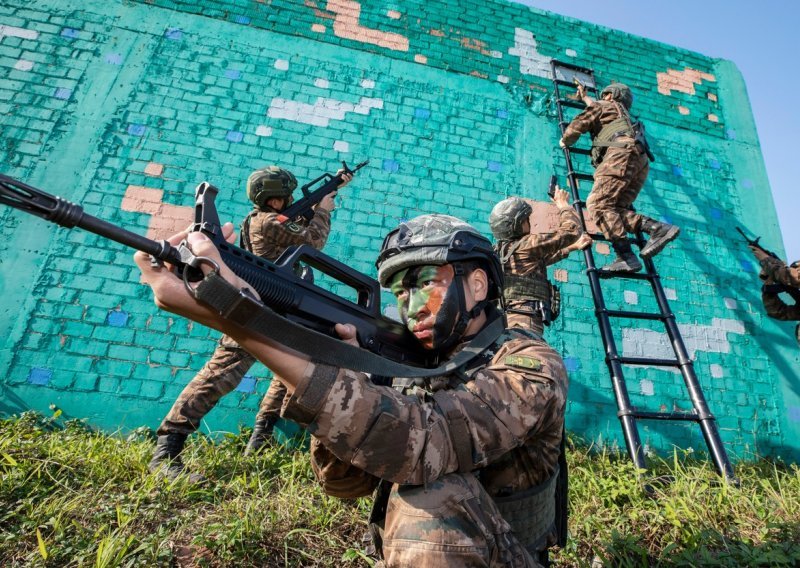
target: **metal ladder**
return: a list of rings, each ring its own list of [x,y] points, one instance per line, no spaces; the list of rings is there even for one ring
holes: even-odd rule
[[[644,451],[638,431],[637,420],[676,421],[688,421],[698,423],[718,473],[730,480],[735,480],[734,472],[719,435],[714,416],[710,412],[664,290],[652,259],[642,259],[645,272],[632,274],[605,273],[596,267],[591,246],[583,251],[597,319],[606,354],[605,359],[610,375],[628,453],[638,469],[646,469]],[[623,372],[624,366],[644,366],[680,369],[693,410],[689,411],[656,412],[638,410],[631,403]],[[612,330],[611,320],[619,318],[659,321],[663,322],[675,355],[674,359],[620,356]],[[658,313],[607,309],[600,281],[613,278],[645,280],[650,283],[659,309]],[[569,122],[564,115],[564,108],[585,109],[584,102],[562,96],[562,88],[574,89],[577,78],[596,99],[598,94],[593,70],[553,60],[551,66],[559,125],[562,136]],[[571,147],[564,149],[567,167],[567,178],[575,208],[580,218],[583,230],[589,234],[584,215],[585,202],[580,198],[579,182],[593,183],[593,174],[574,171],[573,155],[590,155],[589,149]],[[640,231],[632,241],[641,248],[646,242]],[[607,241],[602,234],[591,234],[593,241]]]

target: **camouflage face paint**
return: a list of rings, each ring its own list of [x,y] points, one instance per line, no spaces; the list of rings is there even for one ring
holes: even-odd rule
[[[397,273],[390,279],[390,289],[397,299],[399,312],[403,322],[426,349],[435,349],[451,336],[460,312],[458,296],[455,290],[454,273],[452,266],[448,265],[441,266],[425,265],[404,270]]]

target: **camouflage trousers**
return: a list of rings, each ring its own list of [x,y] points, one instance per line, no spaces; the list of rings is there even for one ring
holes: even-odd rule
[[[256,361],[254,357],[242,348],[230,337],[223,335],[210,359],[191,381],[186,386],[157,430],[158,435],[176,433],[189,435],[197,430],[201,421],[223,396],[231,392],[240,384],[243,377]],[[264,417],[274,422],[278,419],[284,398],[287,392],[285,387],[278,377],[273,377],[268,391],[262,399],[257,419]]]
[[[382,549],[385,567],[444,568],[499,567],[510,568],[534,568],[540,566],[519,542],[497,508],[494,501],[472,473],[452,473],[423,486],[393,486],[389,497],[384,525]]]
[[[594,184],[586,203],[587,207],[595,222],[606,238],[613,242],[625,239],[628,233],[634,233],[641,229],[643,223],[650,218],[630,210],[647,178],[649,171],[649,162],[647,157],[638,147],[626,148],[608,148],[603,160],[594,173]]]

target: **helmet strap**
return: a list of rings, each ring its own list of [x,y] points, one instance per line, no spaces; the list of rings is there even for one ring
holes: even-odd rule
[[[448,351],[462,340],[470,321],[480,315],[484,310],[488,303],[485,299],[477,302],[473,308],[468,310],[466,306],[466,300],[464,290],[464,279],[466,275],[463,264],[459,262],[452,263],[454,271],[454,277],[451,286],[454,286],[457,297],[459,309],[459,315],[454,325],[450,336],[444,340],[437,346],[437,350],[441,352]]]

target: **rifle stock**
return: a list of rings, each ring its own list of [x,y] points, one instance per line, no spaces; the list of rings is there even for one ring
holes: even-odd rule
[[[195,197],[195,219],[191,231],[199,231],[209,237],[219,250],[222,260],[240,277],[257,291],[263,303],[286,319],[336,338],[335,323],[348,323],[355,326],[359,343],[363,348],[393,361],[424,367],[436,363],[421,348],[413,334],[402,324],[383,315],[380,303],[380,285],[376,280],[349,267],[309,246],[290,247],[273,263],[227,242],[224,238],[214,201],[219,189],[206,182],[197,185]],[[192,256],[185,246],[174,247],[165,240],[157,241],[142,236],[87,214],[81,206],[44,192],[0,173],[0,203],[4,204],[68,228],[78,227],[150,255],[154,259],[171,264],[179,276],[188,270],[187,280],[196,281],[202,279],[202,273],[186,262]],[[298,276],[294,268],[302,262],[354,290],[356,302],[336,295]]]

